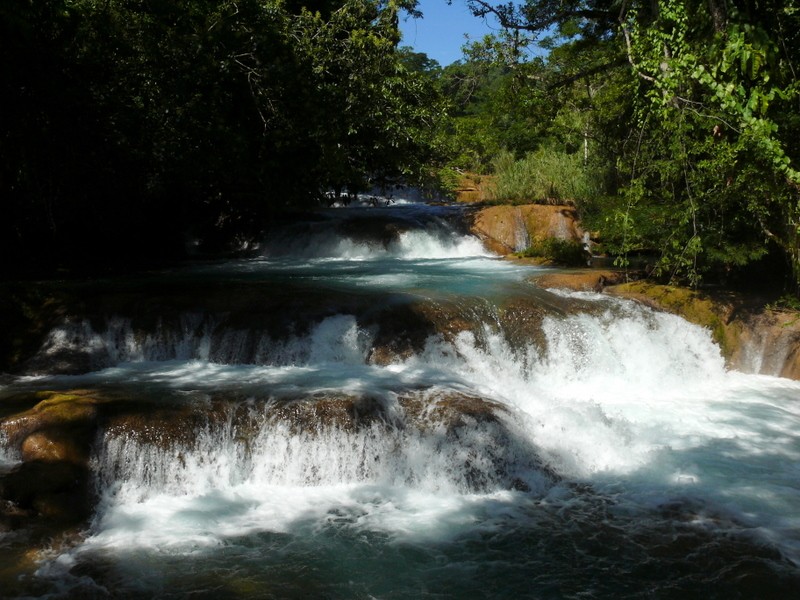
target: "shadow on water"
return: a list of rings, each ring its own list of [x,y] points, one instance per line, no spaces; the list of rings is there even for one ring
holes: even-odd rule
[[[287,533],[262,532],[224,539],[214,550],[199,549],[184,555],[125,551],[116,556],[87,554],[71,571],[72,577],[90,577],[96,597],[219,598],[376,598],[399,599],[422,598],[592,598],[605,599],[628,598],[747,598],[784,599],[793,596],[800,581],[797,571],[772,549],[754,542],[745,531],[717,531],[691,522],[690,513],[680,516],[681,507],[667,507],[660,513],[637,516],[634,520],[613,515],[609,509],[613,502],[584,491],[555,505],[519,492],[503,499],[477,500],[463,516],[475,518],[480,524],[445,540],[421,540],[397,539],[390,533],[359,528],[359,513],[333,509],[321,524],[316,515],[294,522]],[[112,593],[98,593],[94,584]]]
[[[381,598],[582,598],[789,598],[800,589],[799,567],[788,559],[798,542],[797,434],[796,386],[751,377],[720,393],[733,380],[704,332],[618,300],[544,291],[529,283],[531,269],[499,261],[463,235],[460,212],[451,208],[399,207],[386,210],[330,211],[269,237],[251,261],[216,261],[130,278],[45,284],[30,297],[49,309],[25,325],[39,341],[0,388],[0,413],[6,418],[34,408],[46,391],[83,389],[80,399],[93,398],[91,473],[97,496],[92,518],[32,539],[21,527],[0,532],[0,551],[10,566],[0,576],[3,596],[67,598]],[[691,482],[669,479],[685,471]]]
[[[274,531],[254,523],[246,533],[225,533],[222,524],[271,502],[269,487],[256,495],[207,493],[191,508],[175,512],[172,520],[190,520],[202,539],[204,518],[214,533],[203,543],[175,539],[173,544],[91,543],[66,552],[63,562],[46,565],[40,577],[6,588],[54,593],[51,597],[88,598],[308,598],[543,598],[788,598],[799,588],[800,572],[760,537],[758,529],[730,515],[722,503],[692,498],[691,490],[650,490],[664,499],[656,506],[632,502],[625,484],[599,485],[559,479],[539,462],[537,445],[527,436],[504,428],[498,446],[515,449],[497,467],[507,470],[515,457],[528,456],[523,469],[537,469],[545,484],[533,490],[520,489],[511,476],[500,474],[506,485],[488,482],[460,491],[422,493],[412,485],[374,482],[327,492],[320,503],[298,512],[283,504],[293,496],[275,497],[273,509],[288,516]],[[181,455],[191,450],[203,423],[215,414],[220,423],[229,422],[228,411],[252,415],[252,401],[230,398],[200,407],[194,400],[149,411],[138,402],[122,402],[111,411],[110,419],[138,414],[145,419],[128,424],[151,436],[157,423],[184,421],[187,429],[174,437]],[[695,462],[698,456],[718,455],[749,463],[749,468],[774,472],[774,456],[745,449],[734,440],[719,441],[680,452],[675,462]],[[453,447],[472,420],[461,421],[429,431],[430,448]],[[117,526],[147,531],[146,515]],[[320,413],[310,412],[298,423],[313,430]],[[297,499],[320,492],[312,485],[296,488]],[[385,433],[404,431],[378,415]],[[362,412],[362,427],[375,423],[374,411]],[[224,435],[213,435],[222,450]],[[339,403],[350,418],[357,413]],[[304,408],[320,401],[302,400]],[[56,588],[44,585],[53,576]],[[468,465],[453,463],[454,468],[463,469]]]

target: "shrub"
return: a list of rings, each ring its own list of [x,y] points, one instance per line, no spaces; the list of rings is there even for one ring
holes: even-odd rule
[[[496,180],[493,192],[493,201],[512,204],[534,202],[556,204],[568,201],[580,201],[599,194],[599,187],[584,167],[580,156],[549,150],[541,149],[527,155],[522,159],[516,160],[510,152],[504,151],[498,154],[493,161]]]
[[[586,265],[588,256],[582,243],[577,241],[552,238],[534,241],[531,246],[516,255],[523,257],[529,257],[544,258],[565,266],[577,266]]]

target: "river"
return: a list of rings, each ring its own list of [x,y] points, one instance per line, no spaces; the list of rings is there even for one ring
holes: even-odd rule
[[[70,284],[84,298],[85,315],[72,313],[50,333],[28,371],[3,380],[0,399],[41,390],[91,390],[133,409],[135,420],[121,408],[100,421],[89,464],[97,500],[93,516],[79,536],[38,552],[34,570],[15,575],[10,597],[87,598],[265,598],[394,599],[433,598],[788,598],[800,588],[800,382],[728,371],[708,332],[675,316],[600,294],[542,290],[533,281],[543,268],[516,265],[491,255],[459,225],[457,208],[398,202],[391,206],[332,209],[318,219],[270,235],[254,258],[207,262],[131,277]],[[20,460],[13,447],[3,448],[0,460],[11,467]],[[13,532],[5,532],[0,544],[13,545]]]

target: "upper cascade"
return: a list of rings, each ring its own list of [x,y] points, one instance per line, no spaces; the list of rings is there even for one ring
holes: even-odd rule
[[[404,202],[399,204],[337,208],[316,212],[287,226],[282,226],[269,232],[259,250],[260,255],[266,258],[353,260],[365,260],[386,258],[413,259],[445,259],[492,255],[484,249],[480,239],[469,233],[464,207],[411,202]]]

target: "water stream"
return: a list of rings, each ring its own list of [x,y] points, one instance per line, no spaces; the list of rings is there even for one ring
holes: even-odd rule
[[[631,302],[595,294],[541,290],[531,280],[537,268],[515,265],[486,254],[479,242],[455,226],[451,208],[412,204],[350,211],[356,220],[378,214],[387,224],[363,235],[352,219],[331,228],[332,216],[267,239],[258,258],[204,264],[130,281],[106,281],[108,302],[88,315],[72,314],[50,333],[28,372],[1,386],[2,398],[37,390],[90,389],[138,408],[109,415],[98,430],[90,461],[98,508],[79,540],[53,546],[15,586],[15,596],[106,598],[787,598],[800,584],[800,382],[728,371],[707,330]],[[166,289],[160,299],[143,301],[138,289]],[[19,458],[6,447],[1,458],[12,463]]]

